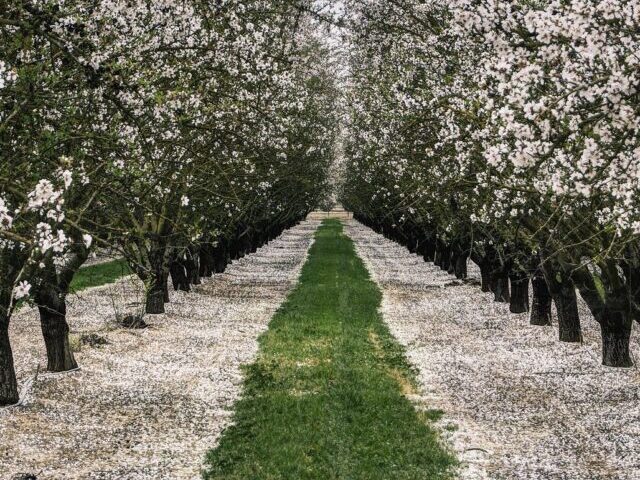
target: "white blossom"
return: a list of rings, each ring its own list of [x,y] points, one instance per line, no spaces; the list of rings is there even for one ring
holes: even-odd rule
[[[31,285],[26,281],[21,281],[14,289],[14,298],[17,299],[21,299],[29,295],[29,293],[31,289]]]

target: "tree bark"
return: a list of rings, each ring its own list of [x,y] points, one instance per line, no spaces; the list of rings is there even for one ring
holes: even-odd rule
[[[546,282],[557,311],[559,328],[559,341],[576,343],[582,341],[580,321],[577,303],[576,289],[573,281],[564,275],[559,275],[550,265],[543,268]]]
[[[228,248],[229,254],[231,260],[236,260],[242,257],[239,244],[236,238],[232,238],[234,239],[230,239]]]
[[[554,300],[558,314],[559,332],[559,340],[565,342],[582,342],[580,319],[577,304],[577,297],[574,289],[570,291],[563,291],[555,296]]]
[[[541,270],[537,269],[532,279],[532,286],[533,294],[530,319],[530,324],[540,326],[548,326],[552,324],[551,319],[551,308],[552,298]]]
[[[166,274],[161,270],[159,271],[155,271],[149,278],[147,282],[146,300],[145,311],[148,314],[161,314],[165,313],[165,308],[164,306],[166,298],[168,294],[167,289]]]
[[[251,252],[251,248],[252,248],[250,235],[247,233],[240,237],[238,240],[240,244],[240,256],[241,258],[245,256]]]
[[[450,249],[450,254],[449,267],[447,271],[450,275],[454,275],[456,271],[456,264],[458,260],[458,255],[455,250],[455,246]]]
[[[633,363],[630,356],[629,345],[632,326],[632,320],[622,312],[605,309],[599,321],[601,327],[602,345],[603,350],[602,357],[602,364],[606,366],[617,367],[632,367]]]
[[[446,271],[448,271],[451,263],[451,248],[447,245],[443,245],[442,254],[440,266],[441,270]]]
[[[494,294],[494,301],[502,303],[510,303],[509,284],[509,278],[507,273],[501,266],[491,272],[491,289]]]
[[[492,292],[492,287],[491,266],[486,256],[482,256],[476,251],[472,249],[469,256],[474,263],[479,267],[481,276],[481,292]]]
[[[158,286],[155,281],[150,287],[147,292],[146,299],[146,306],[145,310],[147,314],[161,314],[165,313],[164,289],[163,289],[162,285]]]
[[[226,246],[226,242],[221,239],[218,243],[214,250],[214,273],[223,273],[226,269],[228,262],[228,250]]]
[[[418,247],[418,242],[417,238],[418,238],[412,230],[408,235],[407,238],[407,247],[410,253],[417,253]]]
[[[490,265],[486,262],[482,262],[479,266],[481,275],[481,292],[492,292],[492,282],[491,269]]]
[[[190,248],[189,251],[187,260],[185,262],[185,267],[187,272],[187,276],[188,282],[194,285],[201,285],[199,262],[200,263],[199,255],[195,248]]]
[[[169,300],[168,283],[170,260],[169,256],[170,252],[163,237],[153,241],[152,247],[148,253],[148,261],[150,268],[146,281],[147,290],[145,310],[147,314],[161,314],[165,313],[165,309],[164,304]]]
[[[47,369],[53,372],[61,372],[76,369],[77,365],[69,344],[69,328],[64,315],[59,312],[45,312],[40,308],[41,322],[41,326],[47,353],[48,364]]]
[[[187,276],[183,262],[180,260],[175,260],[171,262],[169,270],[174,288],[175,291],[179,290],[189,292],[190,288]]]
[[[0,406],[12,405],[18,402],[19,396],[17,381],[8,331],[9,325],[9,316],[4,313],[0,312]],[[0,309],[4,309],[4,306],[0,306]]]
[[[215,268],[214,264],[215,264],[213,253],[213,248],[210,243],[206,243],[200,246],[200,277],[211,277],[214,272]]]
[[[165,272],[162,277],[162,279],[163,299],[164,303],[169,303],[170,301],[170,296],[169,292],[168,281],[169,273]]]
[[[252,253],[251,254],[256,252],[260,245],[259,242],[259,240],[255,234],[251,239],[249,244],[250,246],[248,253]]]
[[[436,241],[436,243],[434,251],[434,259],[433,261],[434,265],[440,267],[442,264],[442,258],[443,254],[442,245],[440,241]]]
[[[456,259],[453,272],[457,278],[462,279],[467,278],[467,262],[469,255],[462,252]]]
[[[515,313],[524,313],[529,311],[529,280],[528,276],[525,272],[517,271],[511,273],[509,276],[511,283],[510,306],[510,312]]]
[[[275,226],[270,226],[267,230],[267,243],[275,239],[279,235],[278,230]]]
[[[72,280],[82,265],[88,259],[89,251],[80,240],[76,238],[76,242],[69,251],[65,263],[57,268],[54,264],[52,258],[44,259],[45,265],[40,271],[38,276],[40,280],[35,286],[34,297],[38,307],[42,332],[47,354],[48,363],[47,370],[54,372],[61,372],[75,369],[78,365],[71,350],[69,339],[70,330],[66,318],[66,299]]]
[[[425,246],[424,244],[423,253],[424,251],[423,257],[426,262],[430,262],[434,261],[435,252],[436,248],[435,247],[435,243],[431,238],[427,238],[425,241]]]
[[[609,260],[599,265],[601,274],[599,287],[596,282],[594,276],[584,265],[573,269],[574,278],[579,287],[581,294],[601,328],[601,332],[603,355],[603,365],[615,367],[629,367],[633,365],[630,357],[629,342],[634,315],[636,311],[633,288],[637,288],[635,282],[637,278],[632,270],[625,265],[613,260]],[[625,277],[620,277],[619,268],[623,269]],[[633,286],[628,283],[633,281]]]
[[[36,298],[40,315],[41,326],[47,354],[48,363],[47,370],[54,372],[61,372],[75,369],[78,366],[70,347],[69,338],[69,328],[66,318],[66,293],[60,292],[54,285],[46,284],[39,288]]]

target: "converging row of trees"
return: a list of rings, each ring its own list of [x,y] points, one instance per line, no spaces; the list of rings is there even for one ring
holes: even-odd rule
[[[18,302],[29,297],[39,308],[50,371],[64,371],[77,367],[69,346],[65,299],[73,276],[96,247],[116,248],[145,284],[147,313],[162,313],[167,299],[167,279],[171,273],[175,288],[187,289],[201,277],[224,270],[229,260],[250,252],[305,216],[324,195],[337,127],[333,65],[320,38],[314,35],[307,0],[128,1],[124,0],[0,0],[0,405],[14,404],[19,398],[8,328]]]
[[[448,0],[347,0],[350,67],[349,120],[346,153],[348,182],[344,185],[343,201],[360,219],[460,277],[464,277],[469,256],[482,270],[482,290],[494,292],[496,301],[509,302],[513,313],[529,310],[529,286],[532,282],[531,324],[550,325],[552,301],[557,306],[560,341],[580,342],[581,334],[576,298],[576,287],[601,327],[604,366],[630,367],[629,342],[633,323],[640,321],[640,3],[636,0],[548,0],[534,1]]]

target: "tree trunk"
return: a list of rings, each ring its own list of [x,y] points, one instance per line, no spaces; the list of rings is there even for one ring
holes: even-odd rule
[[[425,240],[424,253],[423,257],[426,262],[434,261],[435,251],[436,251],[435,242],[431,239],[429,238]]]
[[[39,288],[36,300],[38,304],[38,308],[40,315],[41,326],[47,354],[48,363],[47,370],[54,372],[61,372],[75,369],[78,366],[70,347],[69,338],[69,328],[66,318],[66,294],[59,292],[54,285],[45,284]]]
[[[255,253],[259,247],[259,239],[254,235],[250,242],[249,254],[250,253]]]
[[[85,248],[83,243],[79,243],[72,246],[63,265],[56,268],[51,258],[45,259],[45,265],[39,272],[40,281],[34,290],[34,298],[38,307],[42,332],[47,354],[48,363],[47,370],[54,372],[60,372],[72,370],[78,366],[71,350],[69,339],[69,326],[66,320],[66,299],[72,280],[77,272],[88,257],[89,251]]]
[[[201,245],[200,249],[199,262],[200,277],[211,277],[214,272],[214,263],[213,250],[212,246],[208,243]]]
[[[494,269],[491,273],[491,289],[494,294],[494,301],[504,303],[510,303],[509,286],[509,278],[507,272],[501,267],[497,269]]]
[[[229,251],[230,259],[233,260],[237,260],[243,257],[240,250],[240,246],[237,239],[236,238],[229,240]]]
[[[578,307],[577,306],[577,298],[574,288],[570,291],[564,291],[555,295],[554,300],[558,314],[559,332],[559,340],[565,342],[582,342],[581,330]]]
[[[214,273],[223,273],[226,269],[228,261],[228,251],[225,244],[220,240],[214,251]]]
[[[459,279],[466,279],[468,275],[467,269],[467,265],[468,255],[464,254],[460,254],[456,259],[454,268],[454,272],[455,276]]]
[[[145,310],[147,314],[161,314],[165,313],[164,303],[165,305],[164,296],[164,289],[161,284],[162,282],[153,282],[153,283],[147,292],[146,299],[146,308]],[[160,283],[160,285],[155,284]]]
[[[481,292],[492,292],[492,283],[491,266],[486,261],[482,261],[478,263],[481,275]]]
[[[240,256],[241,258],[249,254],[251,251],[252,246],[251,245],[251,239],[249,234],[244,234],[239,240],[241,246],[240,249],[241,254]]]
[[[145,310],[147,314],[161,314],[165,313],[164,303],[168,300],[169,296],[168,287],[169,265],[169,255],[170,251],[164,242],[164,238],[154,242],[152,249],[148,253],[148,260],[150,267],[150,271],[146,279],[146,303]]]
[[[509,276],[511,283],[510,308],[510,312],[515,313],[524,313],[529,311],[529,279],[527,274],[518,270],[517,272],[512,272]]]
[[[165,272],[163,275],[162,279],[163,299],[164,303],[169,303],[170,301],[170,297],[168,283],[169,273]]]
[[[417,238],[412,231],[408,236],[407,239],[407,247],[410,253],[414,254],[417,253],[418,247],[418,243]]]
[[[551,319],[551,306],[552,298],[541,270],[537,270],[532,279],[532,284],[533,296],[531,309],[530,322],[531,325],[544,326],[548,326],[552,324]]]
[[[18,388],[11,346],[10,344],[8,331],[9,325],[9,319],[7,315],[0,312],[0,406],[12,405],[18,402],[19,398]],[[4,308],[2,305],[0,309]]]
[[[629,344],[632,325],[632,320],[622,312],[606,309],[599,320],[601,328],[603,355],[602,365],[616,367],[632,367],[633,363],[630,357]]]
[[[187,272],[187,276],[188,282],[194,285],[201,285],[199,262],[199,255],[195,249],[190,248],[188,257],[185,263],[185,267]]]
[[[616,261],[611,260],[601,264],[601,271],[604,275],[600,278],[601,288],[596,284],[595,278],[586,267],[575,268],[572,272],[573,277],[578,285],[582,296],[601,327],[603,358],[602,365],[616,367],[629,367],[633,365],[630,357],[629,344],[634,315],[637,311],[633,296],[637,293],[633,289],[637,288],[637,278],[629,266]],[[625,276],[625,283],[621,284],[618,269],[622,268]],[[632,289],[628,282],[633,282]]]
[[[187,276],[183,262],[180,260],[174,260],[170,265],[169,269],[173,285],[175,291],[179,290],[189,292],[190,288]]]
[[[69,328],[64,315],[59,312],[46,311],[40,307],[41,326],[47,353],[48,364],[47,369],[53,372],[61,372],[76,369],[77,365],[69,344]]]
[[[449,246],[447,245],[443,245],[441,261],[440,266],[441,270],[446,271],[448,271],[450,266],[451,260],[451,250]]]
[[[449,267],[447,271],[450,275],[454,275],[456,270],[455,271],[457,261],[458,259],[458,255],[455,250],[455,247],[452,247],[450,252],[450,256]]]
[[[159,271],[155,271],[149,278],[147,282],[146,301],[145,312],[148,314],[161,314],[165,313],[165,309],[164,305],[168,294],[168,289],[167,280],[168,274],[161,270]]]
[[[564,275],[558,275],[550,266],[545,266],[543,269],[548,288],[557,310],[559,329],[559,340],[565,342],[577,343],[582,341],[580,322],[577,301],[575,283]]]
[[[436,243],[434,251],[434,265],[440,267],[442,264],[442,259],[443,253],[442,246],[441,242],[437,241],[436,242]]]

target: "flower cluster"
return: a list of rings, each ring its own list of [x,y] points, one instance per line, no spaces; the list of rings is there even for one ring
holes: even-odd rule
[[[11,83],[16,80],[16,73],[8,68],[7,64],[4,61],[0,60],[0,90]]]
[[[640,257],[640,117],[639,93],[640,5],[636,0],[609,0],[605,2],[545,0],[541,2],[477,0],[402,0],[391,2],[371,0],[348,2],[350,26],[351,86],[347,179],[343,202],[364,218],[403,232],[401,236],[416,239],[430,238],[481,262],[492,260],[500,270],[515,270],[528,277],[540,264],[575,282],[600,322],[612,311],[622,311],[626,332],[632,319],[640,320],[640,292],[636,279]]]
[[[72,277],[95,246],[117,249],[144,282],[148,301],[165,286],[171,265],[175,274],[186,260],[198,264],[200,253],[210,261],[214,246],[224,246],[221,262],[245,253],[301,218],[324,196],[337,128],[337,88],[329,51],[316,31],[311,9],[314,0],[227,0],[214,3],[200,0],[139,2],[124,0],[29,0],[7,4],[0,14],[0,155],[0,315],[4,329],[19,294],[50,301],[52,288],[58,301],[63,303]],[[14,287],[27,280],[34,288]]]
[[[110,229],[110,238],[134,257],[146,256],[149,235],[170,236],[180,248],[195,238],[236,230],[238,222],[251,223],[256,219],[298,216],[309,210],[322,194],[326,167],[331,160],[336,118],[331,73],[324,70],[326,55],[309,18],[297,22],[294,13],[304,11],[306,3],[228,0],[212,8],[198,1],[141,3],[122,0],[86,1],[52,1],[11,5],[2,15],[1,34],[14,40],[0,47],[0,85],[12,85],[0,92],[0,119],[7,119],[1,130],[3,164],[0,168],[0,224],[5,232],[0,241],[9,256],[15,247],[23,249],[30,264],[39,265],[38,258],[50,253],[63,255],[72,244],[89,244],[82,236],[96,237],[96,223]],[[286,193],[289,187],[300,190],[295,198]]]

